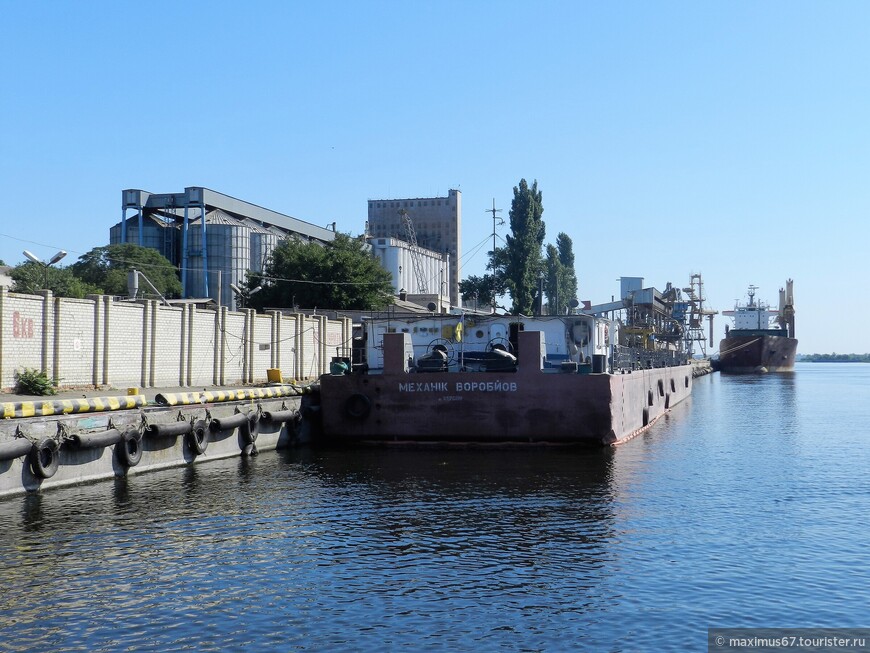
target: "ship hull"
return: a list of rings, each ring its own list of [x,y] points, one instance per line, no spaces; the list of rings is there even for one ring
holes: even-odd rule
[[[376,375],[326,375],[321,378],[321,413],[324,438],[335,441],[392,441],[504,443],[510,442],[607,445],[623,442],[642,432],[671,408],[688,397],[692,390],[692,365],[636,371],[628,374],[572,374],[537,371],[509,373],[388,373]]]
[[[784,372],[793,371],[798,341],[794,338],[777,335],[758,334],[736,335],[730,334],[720,342],[719,370],[724,373],[740,374],[745,373]]]

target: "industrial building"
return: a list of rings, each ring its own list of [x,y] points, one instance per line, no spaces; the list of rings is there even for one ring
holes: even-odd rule
[[[459,282],[460,278],[459,264],[461,253],[461,191],[450,189],[446,197],[368,200],[368,234],[373,245],[380,239],[395,238],[430,251],[448,255],[448,278],[436,277],[427,278],[428,292],[438,290],[437,295],[448,294],[451,305],[460,306]],[[413,229],[409,237],[408,220]]]
[[[445,302],[446,297],[445,293],[450,275],[450,255],[429,250],[396,238],[376,238],[368,237],[368,241],[373,255],[392,276],[395,294],[424,306],[433,301],[439,307],[438,311],[449,308],[450,301]]]
[[[322,227],[201,187],[186,187],[184,192],[156,194],[136,189],[122,190],[122,221],[110,229],[110,244],[131,243],[155,249],[180,269],[184,297],[213,298],[223,305],[235,308],[236,300],[230,284],[240,287],[246,282],[246,271],[262,272],[270,254],[280,241],[290,237],[310,241],[326,243],[334,240],[335,230]]]

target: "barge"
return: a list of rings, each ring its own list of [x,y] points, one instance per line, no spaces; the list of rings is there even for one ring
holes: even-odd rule
[[[622,299],[565,315],[528,317],[504,315],[429,315],[397,319],[393,317],[365,320],[361,347],[366,359],[348,369],[347,361],[336,361],[332,373],[320,377],[322,437],[333,442],[402,442],[539,443],[611,445],[621,443],[639,434],[692,393],[694,368],[686,346],[686,312],[675,317],[674,307],[679,305],[679,290],[668,285],[665,292],[642,287],[642,278],[623,278]]]

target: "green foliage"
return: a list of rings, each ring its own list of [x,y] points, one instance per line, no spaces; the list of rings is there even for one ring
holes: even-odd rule
[[[127,295],[128,291],[127,280],[129,269],[140,270],[165,298],[181,297],[182,289],[177,270],[172,263],[156,250],[128,243],[94,248],[79,258],[77,262],[70,267],[73,273],[84,282],[98,288],[101,294],[116,295]],[[147,294],[150,289],[139,287]]]
[[[830,354],[815,354],[805,355],[800,358],[801,361],[808,362],[857,362],[866,363],[870,362],[870,354],[840,354],[832,353]]]
[[[471,301],[475,302],[476,306],[487,305],[491,305],[495,302],[494,285],[494,279],[492,275],[487,275],[481,276],[471,275],[460,282],[459,287],[460,293],[464,301]]]
[[[573,245],[571,239],[564,232],[560,232],[557,238],[557,245],[546,245],[546,270],[545,291],[550,307],[550,314],[559,314],[563,312],[571,300],[576,298],[577,292],[577,283],[574,262]]]
[[[46,372],[29,368],[24,368],[16,373],[16,394],[27,395],[44,396],[57,394],[56,384],[52,380],[48,378]]]
[[[559,255],[559,260],[564,271],[565,276],[563,280],[565,285],[559,289],[565,294],[561,295],[567,299],[566,303],[573,299],[577,299],[578,286],[575,265],[575,259],[573,251],[573,241],[566,233],[560,232],[557,237],[557,242],[556,244]]]
[[[57,296],[76,298],[83,298],[89,294],[97,294],[101,292],[100,288],[86,282],[75,276],[70,267],[62,268],[51,266],[46,267],[29,261],[12,268],[10,275],[13,280],[12,292],[34,294],[44,289],[50,290]]]
[[[394,299],[391,276],[367,250],[364,243],[340,232],[333,241],[324,245],[289,239],[283,242],[273,251],[264,273],[265,280],[262,291],[250,296],[249,305],[254,308],[272,307],[289,308],[296,306],[342,310],[365,310],[386,308]],[[251,289],[260,284],[259,278],[250,275],[248,285]]]
[[[512,313],[528,314],[532,313],[535,294],[538,287],[538,277],[543,268],[541,249],[545,235],[545,225],[542,219],[543,208],[542,201],[542,194],[538,189],[536,180],[530,188],[525,179],[521,179],[519,185],[513,189],[514,193],[510,211],[510,225],[512,234],[506,236],[504,271],[505,284],[511,295],[513,302]]]

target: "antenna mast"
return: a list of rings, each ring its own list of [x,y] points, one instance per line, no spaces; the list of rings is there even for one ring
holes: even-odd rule
[[[496,230],[497,224],[499,225],[504,224],[504,220],[497,218],[496,214],[501,212],[503,209],[495,209],[495,200],[493,197],[493,205],[492,209],[484,210],[488,213],[492,213],[493,225],[493,258],[495,257],[496,245]],[[498,219],[498,223],[496,222]]]

